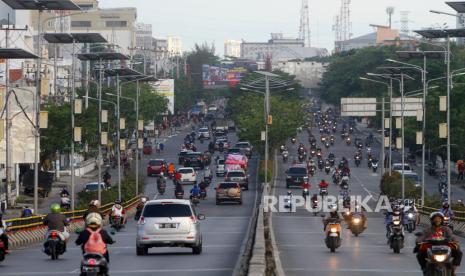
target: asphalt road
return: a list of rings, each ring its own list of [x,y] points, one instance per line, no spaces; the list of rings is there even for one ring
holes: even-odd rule
[[[132,217],[128,220],[127,226],[114,236],[116,243],[109,246],[110,258],[110,275],[231,275],[238,260],[240,252],[249,224],[257,194],[256,177],[257,160],[254,156],[250,162],[250,178],[249,191],[245,191],[243,197],[243,205],[229,204],[217,206],[214,199],[215,192],[214,188],[218,180],[215,176],[213,181],[209,188],[207,199],[197,206],[197,212],[205,215],[207,219],[201,222],[201,229],[203,236],[203,251],[201,255],[192,255],[192,250],[187,248],[151,248],[148,256],[136,256],[136,224]],[[81,249],[74,245],[75,235],[73,235],[68,246],[68,251],[57,260],[53,261],[41,251],[43,245],[36,245],[13,251],[0,266],[0,275],[55,275],[78,274],[81,258]],[[187,132],[185,131],[167,140],[165,150],[160,156],[170,162],[177,164],[177,154]],[[167,190],[163,197],[156,194],[156,178],[146,178],[146,194],[152,198],[174,198],[174,187],[169,180]],[[201,144],[197,142],[198,150],[206,150],[208,142]],[[145,172],[148,159],[144,159],[141,165],[141,171]],[[233,134],[229,134],[230,140],[234,142],[238,139]],[[186,185],[186,199],[191,186]]]
[[[330,253],[324,242],[325,235],[323,230],[322,217],[316,216],[302,208],[298,208],[295,213],[284,212],[272,214],[272,225],[276,240],[278,253],[285,275],[342,275],[346,276],[367,275],[422,275],[415,256],[412,252],[415,238],[413,234],[406,234],[405,248],[398,254],[394,254],[386,242],[384,220],[382,214],[378,213],[367,214],[368,228],[358,237],[353,236],[343,224],[342,245],[334,253]],[[350,160],[351,176],[349,183],[351,195],[360,195],[365,196],[371,194],[376,198],[379,194],[380,173],[374,173],[368,169],[366,161],[366,150],[364,150],[364,159],[360,167],[356,168],[352,160],[355,150],[354,145],[348,146],[342,142],[339,133],[336,134],[336,145],[329,149],[336,155],[336,164],[343,155]],[[329,193],[335,195],[339,194],[339,188],[332,183],[330,175],[318,171],[311,181],[310,195],[318,192],[317,185],[322,178],[331,183],[329,187]],[[283,164],[279,155],[277,184],[275,195],[285,195],[287,191],[285,184],[285,170],[290,164]],[[291,162],[297,154],[298,141],[296,145],[288,144]],[[308,136],[305,130],[298,138],[308,147]],[[294,195],[301,195],[301,189],[293,189]],[[458,274],[465,274],[465,269],[462,265]],[[314,135],[319,139],[318,131],[313,130]],[[465,244],[465,239],[460,239],[461,244]],[[324,150],[325,155],[329,152]]]

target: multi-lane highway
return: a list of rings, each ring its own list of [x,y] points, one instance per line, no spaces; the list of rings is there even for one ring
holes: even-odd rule
[[[323,230],[322,217],[313,215],[302,208],[298,208],[295,213],[272,213],[272,225],[276,241],[277,253],[285,275],[343,275],[347,276],[366,275],[422,275],[415,256],[412,252],[415,238],[413,234],[406,234],[405,248],[401,250],[401,254],[394,254],[387,244],[383,214],[375,213],[368,214],[368,228],[358,237],[353,236],[343,225],[342,246],[334,253],[330,253],[324,242],[325,235]],[[354,145],[348,146],[343,143],[338,132],[335,136],[336,144],[329,149],[336,155],[336,163],[344,156],[350,160],[351,176],[349,183],[351,195],[372,195],[376,198],[379,192],[380,174],[367,169],[366,152],[364,148],[364,159],[360,167],[356,168],[352,160],[355,150]],[[287,191],[285,184],[285,171],[291,162],[283,165],[281,156],[278,156],[278,171],[275,191],[276,195],[285,195]],[[296,157],[299,140],[308,147],[308,136],[306,131],[298,135],[298,142],[294,145],[289,143],[290,162]],[[312,187],[309,194],[318,193],[317,185],[322,178],[331,183],[331,176],[319,171],[311,180]],[[339,195],[339,187],[330,183],[329,193],[333,195]],[[295,195],[301,195],[301,189],[292,189]],[[312,131],[319,141],[319,133],[316,129]],[[459,270],[459,274],[464,274],[465,270],[462,266]],[[465,239],[460,239],[461,244],[465,244]],[[318,141],[321,148],[325,147]],[[329,150],[323,150],[326,155]]]
[[[116,243],[109,246],[110,258],[110,275],[231,275],[238,262],[242,245],[248,229],[250,220],[257,196],[256,179],[257,160],[254,156],[249,163],[250,182],[249,191],[244,191],[243,204],[239,205],[235,204],[215,205],[214,188],[218,178],[215,177],[208,190],[208,197],[198,205],[197,212],[205,215],[207,219],[201,222],[201,228],[203,236],[203,251],[201,255],[193,255],[190,248],[151,248],[147,256],[136,256],[136,222],[130,218],[126,227],[114,236]],[[81,258],[81,249],[74,245],[75,234],[71,239],[67,251],[59,260],[53,261],[41,251],[42,245],[36,245],[15,250],[0,265],[0,275],[55,275],[78,274]],[[177,163],[177,155],[187,131],[186,130],[178,135],[167,140],[165,151],[159,156],[153,155],[152,158],[164,158],[169,162]],[[162,197],[156,194],[156,178],[146,178],[146,194],[151,198],[174,198],[174,186],[168,181],[167,192]],[[201,145],[197,140],[196,144],[200,151],[206,150],[208,141]],[[145,158],[141,165],[141,171],[144,171],[149,158]],[[186,199],[192,186],[185,185]],[[234,134],[229,134],[230,140],[234,143],[237,139]]]

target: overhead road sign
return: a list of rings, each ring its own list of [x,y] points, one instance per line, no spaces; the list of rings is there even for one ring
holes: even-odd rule
[[[129,57],[123,54],[115,52],[101,52],[97,53],[82,53],[77,55],[78,59],[82,61],[98,61],[103,60],[107,61],[112,60],[127,60],[130,58]]]
[[[40,58],[38,56],[34,54],[19,48],[0,48],[0,58],[5,59],[36,59]]]
[[[346,117],[366,117],[370,116],[371,117],[376,116],[376,110],[377,105],[376,98],[341,98],[341,116]]]
[[[81,8],[73,2],[68,0],[1,0],[13,9],[18,10],[81,10]]]
[[[414,97],[404,97],[404,107],[403,116],[406,117],[417,117],[417,114],[419,110],[423,110],[423,100],[422,98]],[[402,115],[402,100],[399,96],[399,98],[392,98],[392,116],[397,117],[401,117]]]

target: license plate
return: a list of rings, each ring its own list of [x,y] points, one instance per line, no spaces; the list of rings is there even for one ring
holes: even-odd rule
[[[159,224],[159,228],[162,229],[172,229],[177,228],[177,224],[173,223],[168,223],[164,224]]]
[[[230,179],[233,181],[239,181],[242,179],[240,178],[234,178],[234,177]]]
[[[84,266],[82,270],[85,272],[96,272],[96,273],[100,272],[100,268],[98,267],[96,267]]]
[[[185,178],[183,178],[182,181],[189,181],[189,179]]]
[[[338,234],[336,233],[330,233],[330,237],[338,237]]]

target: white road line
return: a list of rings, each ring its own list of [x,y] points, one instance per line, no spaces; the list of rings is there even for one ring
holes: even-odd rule
[[[283,247],[309,247],[314,248],[318,247],[327,248],[323,241],[322,242],[321,244],[279,244],[278,242],[278,246]],[[371,248],[386,248],[386,250],[390,250],[387,244],[381,245],[381,244],[379,245],[361,245],[357,246],[353,245],[349,247],[346,248],[348,249],[352,249],[358,248],[356,249]],[[415,247],[411,246],[406,246],[402,249],[409,251],[407,250],[412,249]]]
[[[357,268],[352,269],[346,268],[348,269],[342,268],[335,268],[321,269],[317,268],[313,269],[299,268],[288,268],[290,269],[285,269],[285,271],[292,272],[330,272],[334,273],[335,272],[364,272],[389,274],[410,273],[421,273],[420,269],[416,270],[394,270],[393,268],[381,269],[365,269],[361,268],[357,269]],[[456,274],[465,274],[459,272]]]

